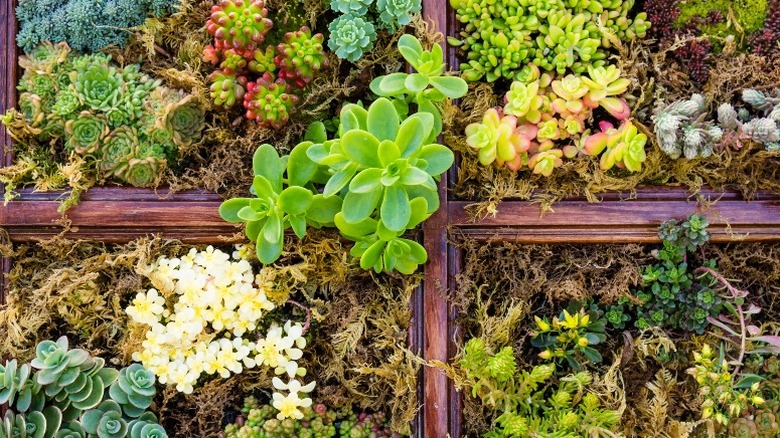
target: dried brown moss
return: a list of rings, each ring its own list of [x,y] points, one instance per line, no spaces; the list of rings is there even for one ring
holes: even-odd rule
[[[626,294],[641,282],[640,267],[653,262],[652,245],[523,245],[505,242],[486,244],[463,238],[459,243],[463,251],[463,270],[457,278],[457,286],[451,302],[459,308],[457,321],[464,340],[479,336],[494,350],[507,345],[512,346],[520,367],[528,367],[538,363],[536,350],[528,345],[529,328],[533,325],[532,315],[555,314],[571,299],[595,298],[601,302],[608,302]],[[672,437],[707,436],[709,426],[697,420],[700,401],[697,385],[685,374],[690,352],[701,347],[702,337],[669,338],[660,329],[639,333],[634,330],[617,337],[611,337],[601,350],[606,360],[596,371],[594,390],[603,398],[606,405],[623,412],[622,425],[628,437]],[[728,278],[739,279],[735,284],[750,291],[750,300],[762,308],[761,321],[777,321],[780,315],[780,244],[733,243],[726,245],[708,245],[704,247],[706,257],[718,260],[718,269]],[[495,414],[467,395],[464,399],[463,426],[466,436],[477,436],[489,429]],[[655,359],[661,350],[677,351],[678,363],[671,362],[663,369]]]
[[[408,433],[418,407],[416,394],[419,360],[409,348],[408,339],[412,316],[409,301],[419,282],[419,277],[379,276],[361,269],[353,263],[347,251],[332,234],[314,233],[300,243],[289,241],[276,271],[274,280],[281,290],[280,301],[290,297],[312,309],[313,319],[311,337],[301,363],[317,381],[316,398],[334,406],[350,403],[359,408],[390,413],[395,431]],[[35,343],[67,334],[72,343],[104,357],[116,366],[129,364],[132,352],[140,346],[142,331],[129,329],[124,309],[136,293],[150,287],[149,281],[139,273],[142,267],[162,255],[183,255],[190,247],[177,242],[159,239],[141,239],[124,246],[60,239],[3,248],[4,255],[14,257],[14,267],[8,278],[10,287],[6,305],[0,307],[0,359],[15,357],[25,361],[33,357]],[[272,373],[259,370],[250,370],[229,379],[215,379],[201,385],[189,396],[167,387],[158,397],[154,407],[171,436],[182,437],[216,436],[224,422],[240,408],[245,393],[270,394]],[[303,319],[303,312],[292,306],[282,306],[281,312],[295,319]]]
[[[592,202],[598,202],[598,194],[610,191],[633,192],[638,186],[667,185],[688,187],[693,194],[705,186],[721,189],[737,190],[751,199],[759,189],[780,193],[780,175],[776,170],[780,161],[780,153],[763,151],[759,145],[750,145],[738,151],[727,151],[707,159],[685,160],[671,160],[659,150],[653,134],[651,117],[655,106],[691,96],[695,92],[703,93],[714,108],[722,102],[732,100],[745,88],[769,89],[780,86],[780,69],[771,61],[761,57],[724,50],[715,63],[709,82],[701,89],[697,89],[682,70],[668,55],[676,46],[659,52],[651,41],[618,46],[613,60],[632,81],[628,99],[633,110],[632,116],[641,131],[648,135],[647,158],[640,172],[631,173],[618,169],[602,171],[596,158],[585,158],[567,161],[549,177],[535,175],[526,170],[519,173],[480,164],[476,159],[476,153],[466,145],[464,131],[467,124],[480,121],[486,109],[503,103],[503,91],[497,96],[489,84],[472,84],[469,93],[456,108],[451,108],[445,116],[444,143],[463,155],[458,171],[458,177],[453,190],[456,196],[476,202],[470,209],[475,218],[494,213],[501,200],[508,199],[530,200],[540,203],[543,209],[548,209],[553,202],[569,196],[583,196]]]
[[[405,32],[415,34],[426,46],[441,40],[442,36],[436,33],[418,16],[410,26],[392,35],[380,31],[373,50],[353,65],[328,53],[329,66],[323,69],[303,92],[290,122],[281,131],[263,127],[244,117],[245,110],[240,104],[228,111],[213,106],[208,95],[209,89],[207,77],[215,68],[201,60],[203,48],[212,42],[212,38],[204,28],[214,1],[183,0],[181,11],[168,18],[149,20],[137,29],[127,48],[107,50],[119,64],[140,62],[144,71],[162,80],[166,86],[183,89],[196,95],[207,108],[206,126],[202,140],[181,151],[180,160],[169,168],[160,183],[176,191],[198,188],[215,191],[228,198],[244,194],[252,181],[251,158],[256,148],[263,143],[273,144],[281,153],[286,153],[299,142],[309,122],[330,120],[337,115],[343,102],[355,102],[368,97],[370,81],[376,76],[398,71],[405,65],[396,48],[397,39]],[[0,180],[11,188],[32,185],[41,191],[74,187],[73,195],[62,205],[64,210],[76,204],[81,193],[92,186],[112,182],[98,179],[95,167],[72,160],[63,153],[61,146],[40,145],[31,138],[36,134],[23,120],[16,120],[12,129],[17,139],[15,147],[16,165],[0,171]],[[277,0],[268,2],[269,14],[276,24],[266,39],[266,44],[278,44],[286,32],[306,24],[316,32],[326,32],[329,14],[327,1],[288,1]]]

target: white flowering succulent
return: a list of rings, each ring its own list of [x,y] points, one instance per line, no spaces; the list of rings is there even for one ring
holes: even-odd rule
[[[243,338],[248,334],[256,331],[259,323],[275,306],[266,295],[272,285],[263,280],[264,276],[257,276],[239,248],[232,258],[227,254],[210,246],[204,251],[191,250],[188,254],[179,258],[161,257],[144,272],[151,280],[154,288],[138,294],[126,311],[134,322],[148,326],[141,350],[133,354],[133,360],[140,362],[157,376],[161,384],[175,385],[178,391],[190,394],[201,375],[218,375],[225,379],[246,369],[263,366],[274,370],[276,374],[286,373],[291,378],[306,375],[306,370],[297,364],[306,345],[303,326],[287,321],[283,327],[273,323],[265,336],[256,342]],[[285,406],[286,412],[294,413],[293,405],[302,406],[296,394],[314,384],[302,388],[293,381],[288,387],[297,389],[285,397],[279,394],[281,406]],[[166,296],[173,302],[172,311],[166,307]]]
[[[294,418],[299,420],[303,418],[303,414],[300,408],[310,407],[313,401],[309,398],[300,398],[299,393],[309,393],[315,388],[315,382],[313,381],[303,386],[297,379],[292,379],[286,384],[277,377],[273,377],[272,382],[275,389],[282,391],[288,391],[288,395],[284,395],[278,392],[273,394],[273,399],[272,406],[278,410],[277,419],[282,420],[286,418]]]

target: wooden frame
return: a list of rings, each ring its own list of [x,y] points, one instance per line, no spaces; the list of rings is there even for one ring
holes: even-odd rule
[[[617,193],[603,194],[601,203],[593,204],[584,199],[572,198],[553,204],[553,211],[542,215],[538,204],[516,201],[502,202],[496,216],[474,222],[466,211],[469,202],[453,198],[448,191],[457,176],[456,168],[444,175],[439,188],[442,201],[440,210],[423,225],[423,241],[431,259],[425,268],[425,283],[412,299],[413,321],[409,336],[412,347],[421,351],[424,358],[447,361],[457,352],[459,331],[453,323],[457,310],[448,306],[447,297],[455,288],[455,277],[461,269],[461,252],[450,239],[462,235],[484,241],[513,241],[521,243],[599,243],[656,242],[655,229],[661,221],[699,211],[705,212],[712,222],[713,240],[722,242],[735,240],[756,241],[780,240],[780,196],[760,192],[756,200],[748,202],[735,193],[703,191],[698,195],[716,203],[707,207],[696,202],[685,188],[642,188],[629,200]],[[194,243],[227,243],[241,240],[240,229],[221,220],[216,212],[221,200],[216,194],[203,191],[188,191],[169,195],[165,192],[130,188],[101,187],[90,189],[77,207],[67,212],[70,229],[67,235],[117,243],[156,233]],[[22,189],[19,197],[0,210],[0,227],[8,231],[10,239],[16,242],[31,241],[62,233],[64,217],[56,211],[62,193],[38,193]],[[437,438],[460,436],[460,396],[440,370],[425,367],[420,378],[420,400],[424,402],[415,428],[417,436]],[[17,68],[16,62],[14,0],[0,0],[0,23],[4,24],[0,39],[0,113],[15,105]],[[424,16],[438,28],[452,36],[457,22],[447,0],[423,0]],[[0,130],[0,165],[10,165],[12,157],[7,147],[10,141],[4,130]],[[458,60],[452,47],[446,50],[450,68],[457,68]],[[9,272],[11,260],[2,259],[2,272]],[[0,281],[0,303],[4,303],[4,287]]]

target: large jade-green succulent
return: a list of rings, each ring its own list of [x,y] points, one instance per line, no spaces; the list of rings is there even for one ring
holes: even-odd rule
[[[405,108],[412,103],[416,104],[419,112],[428,112],[434,117],[434,129],[431,133],[431,142],[440,134],[442,127],[442,119],[440,105],[447,98],[456,99],[465,95],[468,90],[468,85],[464,80],[458,77],[443,75],[446,67],[441,46],[435,43],[430,50],[424,50],[420,42],[416,37],[407,34],[400,37],[397,46],[399,51],[415,72],[411,74],[400,72],[378,77],[371,82],[370,88],[377,95],[394,99],[396,105]]]
[[[223,202],[219,209],[219,213],[224,220],[234,223],[246,222],[245,232],[248,238],[256,243],[257,258],[263,263],[273,263],[281,254],[284,241],[284,230],[291,228],[300,239],[306,234],[308,212],[328,222],[327,216],[333,217],[341,206],[339,201],[335,206],[321,194],[314,194],[311,190],[304,187],[314,175],[314,171],[309,173],[310,167],[287,167],[287,156],[283,160],[271,145],[265,144],[258,148],[253,157],[254,181],[250,191],[256,198],[234,198]],[[287,185],[283,179],[287,169]]]
[[[446,171],[454,161],[454,153],[444,146],[427,142],[434,127],[432,115],[423,112],[415,114],[401,121],[391,101],[380,97],[367,110],[357,105],[346,105],[341,112],[340,138],[311,146],[307,152],[309,158],[316,163],[330,168],[333,175],[326,184],[323,194],[327,197],[343,193],[344,200],[340,214],[336,218],[336,224],[345,236],[357,238],[358,243],[352,253],[361,256],[361,266],[379,271],[396,269],[402,272],[412,272],[423,259],[420,244],[399,238],[406,230],[414,227],[439,208],[439,198],[434,178]]]

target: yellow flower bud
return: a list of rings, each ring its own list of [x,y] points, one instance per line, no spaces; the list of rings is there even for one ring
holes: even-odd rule
[[[756,406],[764,405],[765,401],[762,397],[758,396],[753,396],[751,399],[752,404]]]
[[[538,355],[541,359],[548,360],[552,358],[552,352],[548,349],[543,351]]]
[[[534,316],[534,319],[538,327],[542,332],[546,332],[550,330],[550,326],[548,322],[545,321],[537,316]]]
[[[587,347],[589,344],[589,340],[585,337],[580,337],[577,342],[580,347]]]

